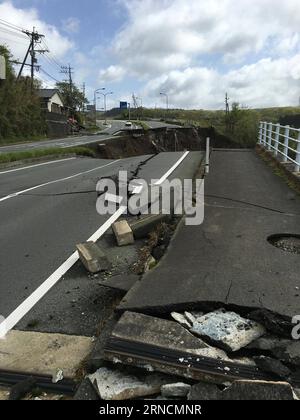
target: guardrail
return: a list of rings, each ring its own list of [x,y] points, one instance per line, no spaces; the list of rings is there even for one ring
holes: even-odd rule
[[[298,174],[300,171],[300,129],[296,129],[289,126],[285,126],[268,122],[260,122],[259,137],[259,144],[263,146],[268,150],[274,152],[274,155],[279,158],[281,155],[283,163],[287,163],[295,165],[295,170]]]

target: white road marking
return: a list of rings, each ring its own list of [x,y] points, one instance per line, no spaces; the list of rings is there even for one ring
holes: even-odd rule
[[[71,176],[52,181],[35,186],[9,195],[2,198],[0,198],[0,202],[6,201],[7,200],[35,190],[40,188],[54,184],[72,179],[73,179],[82,175],[90,173],[95,171],[112,165],[120,161],[120,159],[119,159],[103,166],[98,167],[87,171],[81,172]]]
[[[4,338],[7,333],[16,326],[21,319],[41,300],[74,265],[79,259],[78,251],[76,251],[40,286],[14,311],[0,324],[0,338]],[[127,206],[123,206],[101,226],[98,231],[93,234],[87,241],[97,242],[106,232],[122,215],[127,210]]]
[[[189,154],[190,152],[188,151],[184,153],[184,154],[169,170],[162,178],[154,183],[155,186],[158,186],[164,183],[166,180],[178,167],[186,158]]]
[[[0,175],[6,174],[14,172],[20,171],[37,167],[58,163],[76,159],[76,157],[72,157],[74,158],[69,158],[52,161],[47,162],[33,165],[28,166],[14,169],[9,170],[1,172],[0,171]]]

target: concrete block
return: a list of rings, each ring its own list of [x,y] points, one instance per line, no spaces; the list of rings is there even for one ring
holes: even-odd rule
[[[127,221],[123,220],[124,221],[120,221],[113,224],[113,230],[119,247],[120,246],[124,246],[134,244],[134,238],[132,230],[129,225]]]
[[[143,239],[147,237],[159,224],[168,222],[172,216],[168,215],[160,214],[158,215],[150,215],[145,216],[138,220],[134,221],[130,223],[130,227],[132,230],[135,239]]]
[[[207,338],[215,344],[224,349],[233,352],[237,351],[246,346],[253,341],[264,335],[266,332],[265,328],[259,324],[250,320],[242,318],[238,314],[231,312],[227,312],[224,310],[219,310],[205,315],[196,319],[191,330],[191,332],[202,338]]]
[[[297,397],[292,388],[291,385],[285,382],[277,382],[255,381],[241,380],[233,383],[233,384],[223,391],[220,390],[214,385],[202,383],[193,386],[188,398],[190,400],[195,400],[199,401],[210,400],[229,401],[227,400],[261,401],[265,400],[269,401],[292,400],[296,400]]]
[[[95,374],[89,376],[90,380],[99,394],[100,398],[107,401],[116,401],[127,400],[154,395],[160,393],[161,387],[166,379],[162,376],[157,374],[147,375],[142,378],[134,375],[126,374],[118,370],[114,370],[103,367],[98,370]]]
[[[94,274],[98,273],[102,271],[107,271],[111,269],[111,265],[106,256],[96,244],[92,242],[86,242],[88,243],[78,244],[77,247],[80,259],[85,267],[89,272]]]
[[[161,393],[163,397],[172,398],[183,398],[187,397],[191,390],[191,385],[183,383],[173,383],[175,384],[171,384],[163,385],[161,388]]]

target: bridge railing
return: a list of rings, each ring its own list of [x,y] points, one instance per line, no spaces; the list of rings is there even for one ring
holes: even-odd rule
[[[295,172],[300,172],[300,129],[293,128],[289,126],[285,126],[268,122],[260,122],[259,135],[259,144],[263,146],[268,150],[273,152],[276,157],[281,158],[280,160],[284,163],[289,163],[295,165]]]

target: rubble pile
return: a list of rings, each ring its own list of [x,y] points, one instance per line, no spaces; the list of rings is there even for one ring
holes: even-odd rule
[[[188,311],[171,313],[168,319],[131,312],[124,313],[114,325],[110,334],[107,335],[102,354],[103,366],[87,377],[98,398],[104,400],[124,400],[141,399],[166,400],[298,400],[300,393],[300,342],[272,336],[263,325],[245,318],[234,312],[221,309],[208,313]]]

